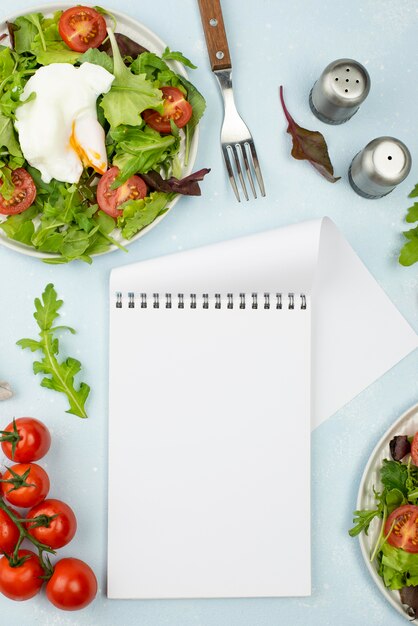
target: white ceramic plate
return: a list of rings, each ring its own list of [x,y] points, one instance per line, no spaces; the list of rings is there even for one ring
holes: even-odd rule
[[[111,10],[117,21],[116,31],[125,34],[151,51],[160,55],[167,46],[159,37],[141,23],[118,11]],[[4,18],[0,25],[0,35],[8,32],[6,22],[12,22],[19,16],[30,13],[37,12],[50,15],[56,11],[62,10],[74,6],[75,2],[61,3],[50,3],[34,7],[27,10],[14,13]],[[39,258],[52,258],[60,255],[39,252],[34,248],[8,238],[0,228],[0,244],[8,247],[20,253]],[[131,240],[124,240],[118,228],[111,235],[126,247],[144,235],[157,225],[169,212],[167,211],[148,226],[135,235]],[[190,148],[189,161],[187,167],[183,166],[183,177],[191,173],[196,158],[198,143],[198,129],[197,127]],[[188,77],[182,64],[175,62],[167,62],[171,69],[182,76]],[[176,196],[168,205],[170,211],[180,197]],[[103,255],[118,248],[110,247]],[[178,43],[175,48],[173,41],[172,48],[178,50]],[[5,216],[0,216],[0,221],[6,219]],[[179,156],[182,160],[182,149]],[[7,38],[5,45],[9,42]]]
[[[374,449],[364,471],[360,484],[357,502],[357,510],[375,508],[375,501],[373,493],[373,485],[378,491],[381,487],[380,476],[380,469],[384,458],[390,459],[389,442],[396,435],[414,435],[418,430],[418,403],[408,410],[387,430]],[[359,538],[362,554],[367,567],[373,579],[381,592],[397,611],[411,623],[418,624],[418,619],[413,620],[407,615],[405,606],[400,602],[400,595],[398,591],[393,591],[385,587],[382,578],[378,575],[376,562],[370,563],[369,556],[377,538],[380,522],[375,518],[371,523],[368,535],[362,532]]]

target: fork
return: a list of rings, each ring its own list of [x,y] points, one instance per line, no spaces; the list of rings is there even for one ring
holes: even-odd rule
[[[236,109],[232,86],[232,66],[223,19],[220,0],[198,0],[201,17],[212,71],[217,79],[224,100],[224,117],[221,132],[221,147],[229,179],[238,202],[240,202],[240,196],[237,183],[237,175],[241,185],[242,192],[246,200],[249,200],[245,179],[247,179],[254,197],[258,198],[254,183],[254,172],[262,196],[266,196],[263,179],[255,146],[251,133]]]

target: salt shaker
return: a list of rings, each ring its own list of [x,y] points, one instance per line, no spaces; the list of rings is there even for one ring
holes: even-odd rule
[[[326,67],[312,88],[309,99],[311,110],[317,118],[326,123],[336,125],[348,121],[357,111],[368,95],[370,88],[370,77],[365,67],[354,59],[343,58],[332,62]]]
[[[355,192],[363,197],[373,199],[385,196],[407,177],[410,171],[412,162],[410,153],[404,142],[392,137],[385,136],[374,139],[367,146],[353,158],[349,170],[349,181]]]

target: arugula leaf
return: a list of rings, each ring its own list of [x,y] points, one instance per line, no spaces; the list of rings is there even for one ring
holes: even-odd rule
[[[174,194],[169,194],[158,192],[154,192],[140,200],[131,200],[124,203],[119,208],[123,210],[123,214],[118,220],[118,225],[122,230],[122,234],[125,239],[131,239],[134,235],[154,221],[157,217],[165,212],[167,203],[174,197]]]
[[[104,51],[100,51],[96,48],[89,48],[86,52],[79,57],[78,61],[80,64],[86,62],[101,66],[109,72],[113,74],[113,63],[111,58]]]
[[[122,124],[137,126],[141,121],[140,114],[146,109],[151,108],[162,112],[163,108],[163,100],[161,91],[154,86],[144,75],[135,75],[125,66],[114,35],[112,31],[108,29],[109,38],[112,46],[113,54],[113,72],[115,79],[109,92],[103,96],[100,106],[103,108],[106,118],[113,129]]]
[[[380,508],[372,510],[358,510],[354,511],[353,524],[355,525],[349,531],[349,535],[352,537],[359,535],[363,530],[367,536],[370,524],[375,517],[381,517],[382,511]]]
[[[74,383],[74,377],[81,371],[81,365],[79,361],[73,358],[69,357],[64,361],[59,362],[58,358],[59,350],[59,342],[55,334],[58,329],[66,329],[75,334],[74,330],[67,327],[54,327],[54,323],[59,316],[59,311],[64,301],[59,300],[53,284],[48,284],[43,293],[41,299],[35,298],[35,309],[34,317],[40,329],[39,340],[21,339],[16,343],[23,349],[29,349],[33,352],[39,351],[43,353],[42,360],[33,362],[33,370],[35,374],[41,373],[45,375],[40,386],[64,393],[69,401],[69,408],[67,412],[86,419],[85,403],[91,389],[86,383],[82,382],[76,387]]]
[[[399,263],[404,266],[409,266],[417,262],[418,262],[418,226],[414,227],[416,228],[403,232],[404,237],[409,240],[404,245],[401,250],[399,258]]]
[[[168,60],[173,60],[182,63],[183,65],[192,69],[198,69],[195,65],[179,51],[171,51],[169,47],[166,47],[162,55],[161,55],[163,59]]]

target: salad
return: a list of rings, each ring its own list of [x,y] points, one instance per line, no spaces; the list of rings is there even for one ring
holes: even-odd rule
[[[400,592],[401,602],[408,607],[408,616],[415,618],[418,614],[418,431],[414,436],[396,435],[389,443],[390,459],[384,459],[380,468],[380,491],[372,487],[376,506],[372,509],[358,510],[354,512],[353,527],[349,532],[350,536],[356,536],[363,532],[368,533],[371,524],[378,524],[377,538],[370,554],[370,561],[376,563],[377,570],[387,588]]]
[[[7,237],[48,255],[43,260],[48,263],[66,263],[76,259],[91,263],[92,256],[122,245],[168,210],[170,202],[178,195],[200,195],[199,183],[209,171],[205,168],[182,179],[182,170],[188,164],[192,139],[206,106],[203,96],[186,78],[172,69],[173,60],[189,68],[196,68],[183,54],[166,48],[160,57],[117,31],[117,20],[107,11],[98,7],[75,6],[50,16],[34,13],[20,16],[8,25],[8,34],[0,39],[0,227]]]

